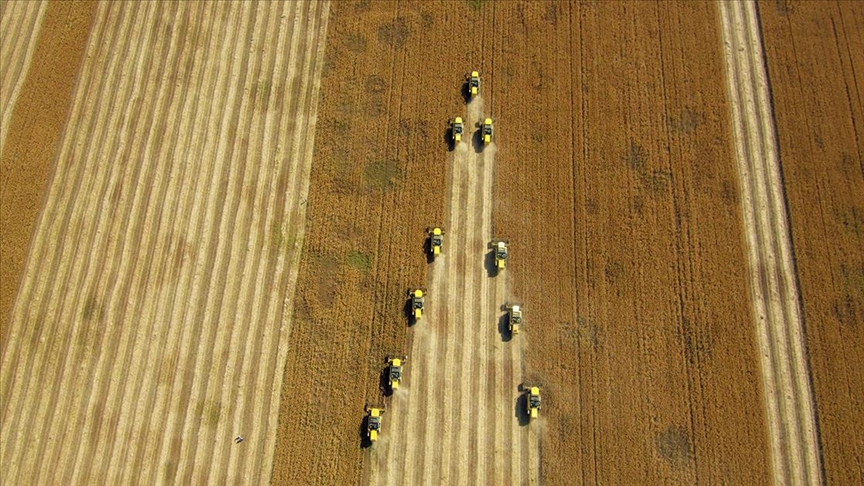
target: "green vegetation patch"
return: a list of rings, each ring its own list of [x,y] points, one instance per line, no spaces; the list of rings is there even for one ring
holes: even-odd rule
[[[371,268],[372,264],[372,254],[358,251],[354,250],[349,253],[347,259],[348,264],[353,267],[364,272],[368,272]]]
[[[411,34],[411,31],[408,25],[402,17],[395,19],[391,22],[381,25],[378,30],[378,38],[381,43],[388,45],[396,50],[402,49]]]
[[[288,233],[287,229],[280,225],[275,224],[271,226],[270,239],[270,251],[274,254],[286,253],[288,251],[294,248],[297,242],[297,237],[295,233]]]
[[[487,0],[466,0],[468,4],[468,5],[471,9],[476,11],[479,10],[486,1]]]
[[[210,427],[215,427],[218,423],[221,417],[222,405],[220,401],[207,400],[209,401],[204,402],[202,408],[202,419],[205,424]]]
[[[373,163],[365,167],[364,172],[364,179],[370,186],[381,189],[388,189],[394,186],[401,176],[401,170],[394,160],[382,160]]]
[[[680,468],[692,461],[694,457],[693,445],[688,432],[684,426],[673,425],[655,435],[655,445],[659,454],[675,468]]]

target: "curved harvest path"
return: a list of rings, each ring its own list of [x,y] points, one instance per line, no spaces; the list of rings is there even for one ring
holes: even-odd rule
[[[756,7],[752,1],[740,2],[719,1],[719,6],[727,67],[727,78],[737,153],[745,228],[749,253],[752,300],[759,344],[768,426],[771,440],[774,478],[777,484],[821,484],[822,477],[813,401],[791,244],[770,97]]]
[[[0,473],[3,484],[267,483],[271,473],[281,385],[291,323],[291,303],[305,228],[304,221],[329,2],[301,1],[280,3],[218,2],[184,3],[100,2],[60,147],[55,174],[45,196],[45,207],[37,225],[0,364],[0,410],[2,423]]]
[[[486,268],[490,263],[487,245],[495,235],[492,226],[495,143],[477,153],[470,136],[485,116],[482,97],[468,104],[466,136],[451,154],[449,213],[442,256],[433,263],[427,288],[427,311],[410,332],[411,346],[404,384],[390,402],[385,420],[382,439],[371,448],[369,479],[370,484],[534,484],[538,481],[539,465],[537,424],[522,424],[516,410],[519,386],[523,378],[523,341],[519,335],[505,343],[499,329],[500,309],[507,299],[506,279],[508,270],[497,276]]]
[[[35,45],[39,35],[45,10],[48,4],[47,0],[31,1],[16,0],[4,2],[0,8],[0,31],[4,40],[0,45],[0,152],[2,152],[14,106],[23,83],[26,77]]]

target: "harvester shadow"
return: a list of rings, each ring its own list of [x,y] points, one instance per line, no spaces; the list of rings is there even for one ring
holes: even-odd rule
[[[390,385],[389,380],[389,366],[385,366],[382,370],[379,377],[379,386],[382,392],[385,397],[389,397],[393,395],[393,391]]]
[[[484,267],[487,273],[487,277],[492,278],[498,275],[498,271],[496,263],[493,249],[486,253],[484,259]]]
[[[479,154],[483,152],[484,148],[484,145],[482,137],[482,128],[478,128],[473,132],[472,137],[472,145],[474,149],[475,153]]]
[[[411,298],[409,297],[405,302],[403,310],[404,314],[407,319],[407,323],[408,327],[412,327],[417,323],[416,319],[414,315],[413,303]]]
[[[470,93],[470,89],[469,80],[466,79],[463,83],[461,89],[461,94],[465,104],[470,104],[472,98]]]
[[[435,262],[435,257],[432,248],[431,237],[427,237],[425,241],[424,240],[423,250],[426,257],[427,264],[431,264]]]
[[[449,127],[444,130],[443,134],[444,140],[450,152],[455,151],[456,143],[453,137],[452,127]]]
[[[516,418],[519,425],[523,427],[527,426],[530,422],[530,417],[527,411],[528,397],[527,393],[522,392],[520,384],[520,393],[516,400],[514,413]]]
[[[365,449],[371,447],[373,443],[370,439],[367,432],[368,426],[368,415],[365,415],[362,420],[360,424],[359,432],[360,440],[360,445],[361,449]]]
[[[509,317],[506,313],[499,317],[498,324],[498,331],[501,336],[502,342],[507,342],[511,341],[513,337],[511,332],[509,328]]]

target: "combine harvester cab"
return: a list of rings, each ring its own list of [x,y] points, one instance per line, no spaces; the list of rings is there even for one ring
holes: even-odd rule
[[[430,248],[433,258],[433,259],[439,256],[441,252],[443,244],[443,238],[444,230],[440,227],[436,227],[432,228],[427,228],[427,233],[429,234],[430,242]]]
[[[388,356],[387,360],[389,364],[389,373],[388,373],[390,389],[394,392],[399,388],[402,380],[403,366],[407,360],[407,356]]]
[[[469,77],[468,82],[470,96],[472,99],[479,94],[480,80],[479,72],[475,71],[472,71]]]
[[[451,123],[451,133],[452,139],[454,143],[460,143],[464,130],[464,125],[462,117],[456,117]]]
[[[494,255],[496,267],[499,272],[504,270],[509,256],[509,240],[493,240],[490,245],[494,251]]]
[[[425,289],[415,289],[410,291],[411,301],[411,306],[414,319],[418,321],[422,319],[425,302]]]
[[[507,305],[508,317],[508,328],[511,334],[515,335],[520,333],[522,321],[521,305]]]
[[[488,145],[491,143],[491,139],[493,134],[493,123],[491,118],[486,118],[483,124],[481,129],[481,133],[483,140],[484,145]]]

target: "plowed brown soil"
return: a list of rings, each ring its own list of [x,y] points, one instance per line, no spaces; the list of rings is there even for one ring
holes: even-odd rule
[[[446,413],[461,413],[480,396],[449,395],[441,386],[456,379],[485,381],[461,368],[451,377],[446,370],[470,352],[449,347],[460,335],[426,341],[435,361],[408,359],[408,377],[428,376],[431,383],[406,383],[411,402],[383,397],[379,388],[384,355],[415,349],[420,330],[409,331],[403,314],[406,287],[424,284],[449,256],[427,268],[422,248],[425,226],[449,221],[451,161],[445,154],[446,120],[466,111],[458,90],[466,71],[482,70],[484,111],[497,119],[492,234],[511,239],[513,258],[507,271],[507,298],[525,303],[525,332],[514,339],[525,351],[524,377],[545,384],[543,419],[529,425],[539,438],[524,451],[540,456],[540,479],[550,484],[700,482],[767,483],[770,472],[755,335],[751,319],[735,160],[732,152],[717,11],[714,3],[402,2],[337,2],[332,13],[319,124],[321,128],[309,202],[310,229],[301,274],[282,407],[274,479],[288,481],[297,474],[313,482],[342,483],[403,477],[407,468],[391,475],[380,452],[390,447],[395,465],[411,463],[419,479],[428,483],[461,471],[454,461],[476,459],[459,455],[461,441],[426,419],[440,400]],[[387,403],[382,440],[370,449],[361,449],[363,406],[366,401]],[[530,465],[498,462],[495,454],[484,463],[497,475]],[[426,449],[430,435],[458,447],[449,453]],[[494,435],[491,423],[468,421],[461,426]],[[463,293],[458,278],[439,288]],[[497,326],[497,316],[471,325]],[[486,477],[471,472],[466,481],[481,483]],[[393,451],[394,440],[407,445],[404,451]],[[437,377],[427,371],[430,366],[445,370]],[[447,470],[425,472],[448,462]],[[466,311],[449,309],[458,320]]]
[[[864,357],[864,334],[860,331],[864,318],[864,100],[864,7],[858,2],[765,2],[759,6],[789,213],[818,421],[824,480],[829,484],[861,484],[864,480],[864,441],[861,405],[864,400],[864,375],[860,372]]]

